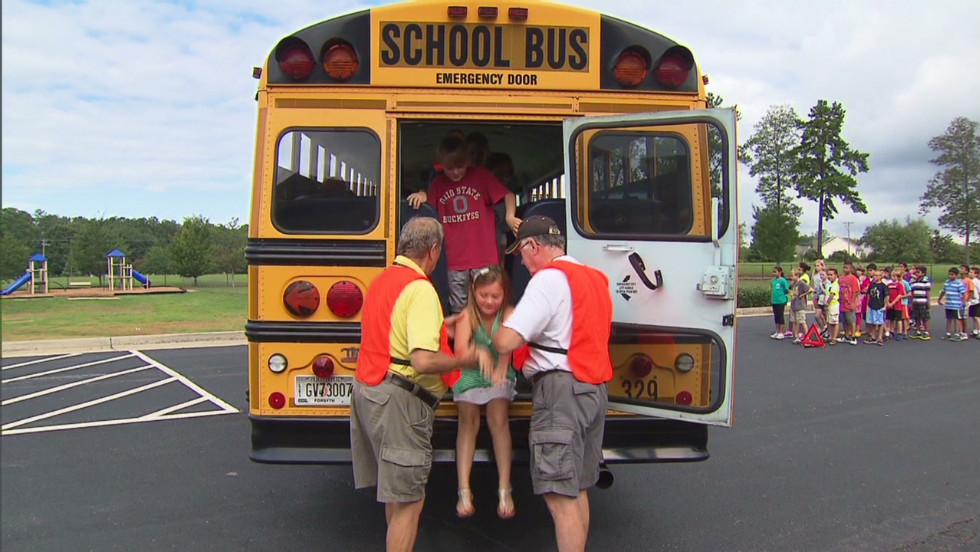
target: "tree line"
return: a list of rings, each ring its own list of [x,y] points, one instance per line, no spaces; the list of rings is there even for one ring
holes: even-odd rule
[[[799,234],[799,225],[803,210],[793,199],[806,198],[816,203],[817,229],[812,257],[823,257],[824,222],[834,219],[843,205],[856,213],[867,213],[868,209],[858,190],[858,175],[870,171],[869,155],[851,147],[841,136],[846,113],[841,103],[819,100],[810,110],[806,118],[802,118],[788,105],[772,106],[754,128],[754,133],[739,148],[740,161],[748,166],[750,175],[758,178],[756,191],[763,205],[754,205],[750,247],[742,249],[745,260],[782,261],[796,258],[796,246],[809,243],[809,238]],[[942,135],[934,137],[927,143],[936,156],[929,161],[937,166],[937,172],[925,186],[918,204],[920,216],[932,211],[939,211],[938,227],[966,238],[962,247],[948,234],[942,234],[921,219],[883,221],[867,228],[859,242],[869,248],[871,259],[904,260],[923,262],[969,262],[980,257],[975,238],[980,228],[980,136],[977,122],[957,116]]]
[[[160,220],[155,217],[134,219],[119,217],[90,219],[83,217],[65,217],[38,210],[32,213],[12,208],[4,208],[0,220],[0,279],[11,279],[23,274],[32,255],[40,253],[47,257],[49,276],[92,275],[102,277],[106,273],[106,255],[115,248],[122,251],[136,270],[148,274],[176,274],[196,280],[198,276],[212,273],[239,274],[247,272],[244,250],[247,241],[248,227],[239,223],[237,217],[226,224],[214,224],[201,215],[185,218],[182,224],[172,220]]]

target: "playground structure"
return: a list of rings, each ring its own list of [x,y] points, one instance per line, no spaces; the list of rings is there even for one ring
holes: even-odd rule
[[[125,254],[117,249],[115,249],[107,254],[107,279],[109,291],[113,291],[117,288],[124,291],[134,289],[133,282],[134,279],[141,283],[142,287],[149,288],[152,284],[144,275],[134,269],[131,264],[126,264]]]
[[[6,288],[2,290],[2,295],[6,296],[12,293],[30,281],[29,291],[31,295],[40,294],[48,294],[49,288],[47,258],[41,254],[34,254],[28,261],[28,269],[25,273]]]
[[[100,296],[136,293],[171,293],[184,290],[177,288],[156,288],[151,292],[149,288],[152,284],[150,280],[126,262],[125,254],[115,248],[107,256],[107,284],[105,288],[91,286],[89,280],[68,282],[66,287],[62,288],[60,284],[54,283],[58,289],[49,290],[48,260],[43,254],[35,254],[28,260],[28,268],[26,272],[2,290],[2,296],[7,297],[26,285],[31,284],[17,297],[48,297],[59,294],[69,294],[73,296]],[[134,286],[134,280],[142,285]]]

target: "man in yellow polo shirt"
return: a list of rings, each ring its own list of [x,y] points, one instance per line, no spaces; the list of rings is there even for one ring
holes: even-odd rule
[[[378,276],[368,289],[362,314],[362,341],[351,404],[351,449],[356,488],[377,486],[377,500],[384,503],[388,528],[386,539],[388,551],[408,551],[414,548],[432,457],[431,439],[435,410],[447,387],[442,375],[475,363],[478,354],[474,348],[463,357],[455,358],[442,352],[445,336],[441,306],[437,292],[428,279],[441,255],[443,226],[434,218],[416,217],[407,222],[400,232],[395,263]]]

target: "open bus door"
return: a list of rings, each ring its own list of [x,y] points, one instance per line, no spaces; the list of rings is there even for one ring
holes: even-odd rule
[[[704,424],[728,426],[732,424],[737,260],[738,254],[735,111],[728,108],[579,118],[564,120],[565,173],[570,199],[566,204],[568,251],[576,259],[604,271],[610,279],[615,314],[610,348],[615,374],[609,385],[609,408],[631,413]],[[720,180],[712,198],[712,160]]]

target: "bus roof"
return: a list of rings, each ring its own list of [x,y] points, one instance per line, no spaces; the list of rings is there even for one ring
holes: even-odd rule
[[[439,87],[463,89],[503,89],[636,91],[703,95],[702,79],[690,50],[664,35],[624,20],[590,10],[542,1],[490,1],[477,5],[441,0],[420,0],[382,6],[323,20],[283,38],[270,53],[262,78],[262,86],[319,86],[368,85],[390,87]]]

